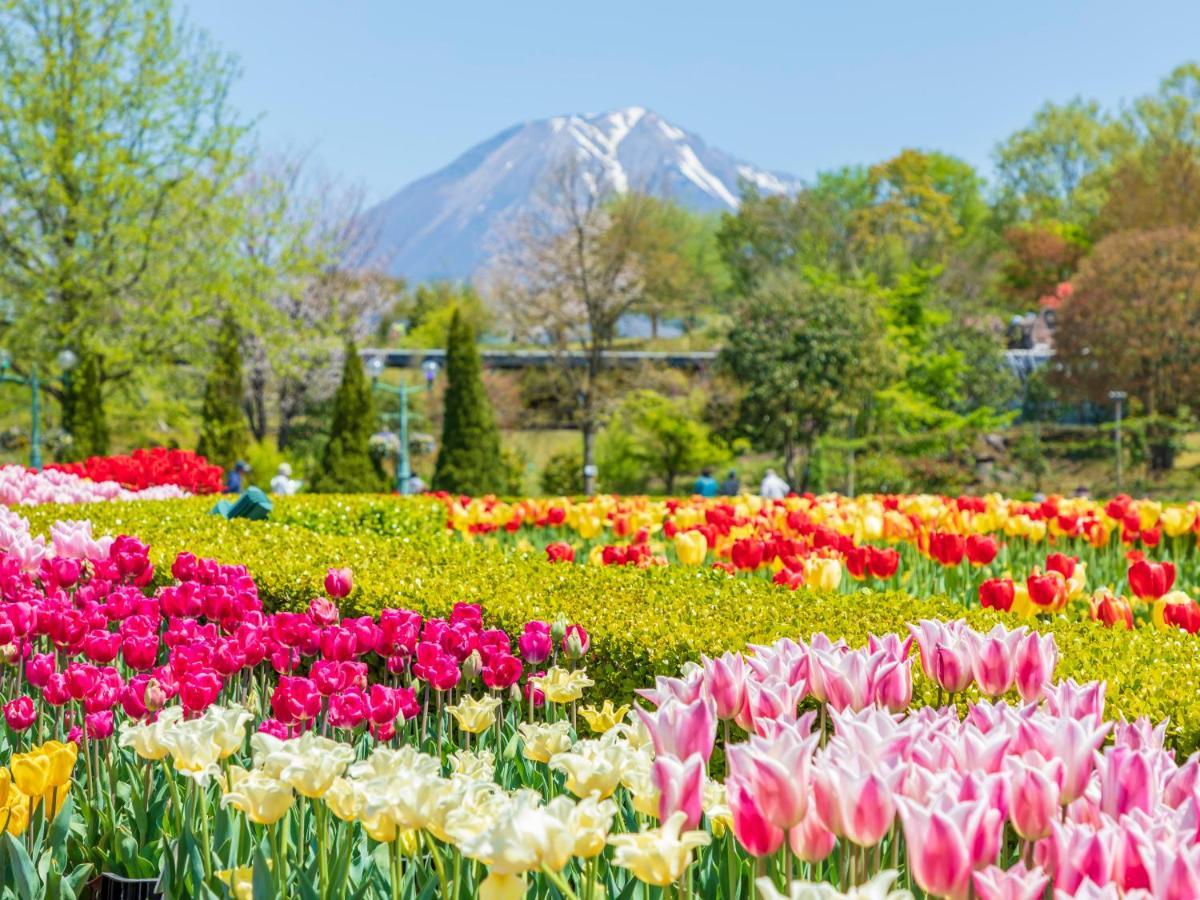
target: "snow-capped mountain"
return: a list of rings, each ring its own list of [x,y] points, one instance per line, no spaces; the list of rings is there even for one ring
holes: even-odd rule
[[[798,178],[758,168],[706,144],[701,138],[638,106],[596,115],[560,116],[516,125],[475,146],[441,170],[410,183],[369,212],[378,239],[376,259],[392,273],[416,281],[438,278],[465,279],[479,272],[503,239],[502,231],[534,203],[552,169],[573,155],[602,188],[623,192],[633,188],[666,197],[697,211],[734,210],[739,202],[740,181],[748,181],[765,193],[789,192],[799,186]]]

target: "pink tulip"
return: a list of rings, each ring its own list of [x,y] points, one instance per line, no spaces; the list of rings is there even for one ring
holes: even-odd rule
[[[1044,691],[1051,680],[1058,660],[1058,649],[1053,635],[1043,636],[1035,632],[1031,632],[1018,643],[1014,656],[1016,686],[1022,698],[1027,702],[1035,702],[1041,699]]]
[[[947,693],[954,694],[965,690],[973,679],[970,649],[960,640],[956,640],[952,643],[941,644],[932,649],[933,680]]]
[[[828,705],[838,711],[848,709],[858,712],[871,702],[872,677],[875,669],[882,658],[868,658],[864,652],[852,651],[844,654],[817,652],[814,656]]]
[[[704,673],[704,689],[714,702],[716,715],[719,720],[729,720],[734,718],[740,711],[746,700],[746,662],[742,654],[728,652],[714,659],[702,656],[702,662]]]
[[[894,713],[898,713],[907,709],[912,699],[912,679],[911,660],[884,662],[876,671],[872,686],[874,703],[885,708]]]
[[[1149,868],[1152,895],[1157,900],[1189,900],[1200,897],[1200,849],[1194,845],[1186,847],[1169,848],[1159,844],[1153,848],[1153,864]]]
[[[821,819],[833,833],[863,847],[876,845],[892,825],[896,814],[895,796],[893,787],[899,780],[899,769],[887,778],[872,771],[855,770],[854,762],[844,766],[841,760],[835,762],[826,756],[826,764],[816,769],[813,776],[813,799]]]
[[[732,816],[732,827],[734,835],[744,850],[752,856],[759,858],[772,855],[781,847],[785,836],[784,832],[766,820],[758,803],[760,798],[755,797],[751,789],[745,785],[735,781],[727,784],[727,796]]]
[[[1016,675],[1015,658],[1017,645],[1024,635],[1024,629],[1009,631],[998,624],[986,636],[968,631],[968,640],[971,651],[972,674],[981,691],[985,696],[998,697],[1006,693],[1013,687]]]
[[[698,754],[707,763],[714,747],[716,732],[716,716],[711,701],[702,698],[686,705],[672,697],[665,700],[655,712],[648,712],[640,707],[636,710],[650,734],[658,756],[668,755],[685,760],[693,754]]]
[[[802,739],[796,732],[782,729],[772,740],[752,735],[747,743],[730,746],[727,751],[730,780],[736,780],[747,786],[756,798],[763,815],[772,826],[786,830],[800,823],[806,813],[809,788],[808,770],[819,735]]]
[[[1039,900],[1042,896],[1049,877],[1039,868],[1028,869],[1020,862],[1006,871],[994,865],[974,872],[972,877],[977,900]]]
[[[1099,777],[1101,811],[1116,819],[1137,809],[1150,813],[1160,796],[1157,772],[1148,751],[1135,751],[1123,746],[1111,746],[1102,754],[1097,754],[1096,767]]]
[[[686,816],[684,827],[688,829],[696,829],[700,823],[702,812],[702,790],[706,761],[694,753],[683,762],[668,756],[659,756],[654,761],[651,773],[653,783],[660,793],[659,808],[659,819],[665,822],[675,811],[683,811]]]
[[[1026,841],[1036,841],[1050,834],[1050,826],[1059,816],[1060,787],[1063,776],[1063,765],[1057,760],[1047,766],[1034,766],[1017,759],[1009,759],[1005,771],[1006,796],[1009,818],[1017,834]]]
[[[811,863],[817,863],[828,857],[836,844],[836,836],[826,828],[817,811],[814,804],[810,804],[803,820],[788,831],[787,838],[791,850],[799,860]]]
[[[340,612],[336,604],[329,599],[317,597],[310,601],[307,612],[310,617],[319,625],[327,627],[336,624],[340,619]]]
[[[965,839],[956,822],[944,814],[902,798],[899,803],[899,810],[905,834],[909,867],[913,880],[925,891],[937,897],[961,898],[966,896],[971,872],[971,864]]]
[[[345,598],[352,592],[354,585],[352,570],[346,566],[341,568],[330,568],[325,576],[324,585],[326,592],[332,599],[337,600]]]
[[[37,720],[37,713],[32,699],[26,695],[21,695],[3,705],[3,714],[8,727],[15,731],[20,732],[29,728]]]
[[[1102,681],[1094,681],[1080,685],[1071,678],[1046,688],[1044,695],[1045,707],[1051,713],[1060,717],[1077,719],[1091,716],[1099,722],[1103,717],[1106,683]]]
[[[965,622],[961,619],[948,622],[932,620],[922,620],[916,625],[909,624],[910,637],[914,638],[920,650],[921,665],[927,678],[936,679],[936,672],[934,666],[935,649],[939,646],[957,642],[965,627]]]
[[[1052,835],[1045,849],[1051,859],[1055,890],[1072,896],[1084,881],[1089,879],[1097,885],[1107,885],[1113,880],[1114,868],[1114,855],[1111,835],[1106,832],[1098,832],[1087,826],[1053,823]]]
[[[525,624],[523,633],[519,636],[517,641],[519,649],[526,662],[535,666],[545,661],[550,655],[553,649],[553,642],[548,624],[540,621],[531,621]]]
[[[767,682],[746,681],[747,695],[746,702],[735,718],[738,725],[749,732],[763,733],[776,722],[785,723],[794,723],[797,719],[797,708],[804,695],[803,685],[789,685],[777,679],[772,679]]]

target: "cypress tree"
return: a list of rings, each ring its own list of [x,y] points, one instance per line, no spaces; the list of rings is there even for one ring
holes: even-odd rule
[[[211,462],[228,470],[244,454],[247,444],[247,429],[242,406],[244,391],[241,361],[241,331],[232,315],[226,314],[221,323],[213,350],[214,360],[206,381],[201,416],[202,420],[197,451]]]
[[[376,421],[370,388],[354,343],[349,340],[346,345],[342,379],[334,398],[330,437],[323,454],[320,470],[312,484],[313,491],[329,493],[352,492],[376,492],[386,490],[386,478],[380,466],[369,454],[369,441]]]
[[[452,317],[447,338],[446,371],[448,382],[445,396],[442,438],[432,484],[433,489],[474,495],[503,492],[506,482],[506,475],[492,409],[481,379],[481,364],[472,328],[456,308]]]

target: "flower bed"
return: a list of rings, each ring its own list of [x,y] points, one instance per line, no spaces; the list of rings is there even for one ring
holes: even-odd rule
[[[1200,759],[1181,760],[1166,746],[1167,726],[1146,719],[1115,723],[1103,682],[1062,680],[1060,634],[925,620],[850,643],[790,629],[781,640],[659,671],[613,705],[594,703],[595,623],[527,617],[506,631],[491,627],[490,609],[445,598],[445,619],[393,607],[372,618],[341,613],[362,587],[363,573],[339,567],[321,573],[320,594],[298,611],[265,612],[257,580],[244,568],[180,554],[160,573],[146,544],[128,536],[98,538],[82,523],[59,523],[42,556],[0,554],[0,643],[14,662],[0,674],[5,723],[0,753],[0,893],[78,897],[96,872],[155,880],[166,896],[309,897],[624,897],[646,888],[685,898],[884,896],[912,888],[937,897],[1034,898],[1051,885],[1058,897],[1188,897],[1200,893]],[[527,572],[561,572],[531,559]],[[776,598],[801,597],[762,584]]]
[[[1062,614],[1124,628],[1146,625],[1200,632],[1200,606],[1186,591],[1195,589],[1200,503],[1173,506],[1121,496],[1104,504],[1083,499],[1052,498],[1034,505],[1000,497],[864,496],[795,496],[774,502],[755,497],[655,501],[645,497],[601,497],[577,503],[564,499],[503,502],[493,498],[442,497],[450,529],[466,538],[529,551],[541,546],[550,562],[646,567],[677,565],[713,568],[731,575],[766,577],[790,589],[806,584],[826,590],[854,590],[858,585],[904,589],[919,596],[946,594],[967,607],[990,607],[1029,618]],[[1176,564],[1190,574],[1185,584],[1175,585]]]
[[[128,490],[115,481],[93,481],[70,472],[48,469],[38,472],[15,465],[0,466],[0,504],[7,506],[35,506],[51,504],[79,504],[112,501],[179,499],[189,495],[183,488],[171,484],[149,487],[139,490]]]
[[[223,473],[221,467],[208,462],[205,457],[188,450],[159,448],[134,450],[132,454],[102,457],[90,457],[80,463],[51,463],[44,470],[66,472],[94,482],[114,482],[129,491],[142,491],[152,487],[175,486],[190,494],[207,494],[220,492],[223,484]],[[39,502],[64,502],[60,501],[34,501]]]
[[[962,615],[978,630],[1012,619],[989,609],[968,609],[941,596],[915,598],[902,592],[857,588],[847,593],[781,589],[765,577],[729,577],[723,572],[678,566],[648,568],[546,564],[544,554],[512,552],[477,541],[462,543],[446,535],[439,507],[419,498],[280,497],[269,522],[226,521],[206,514],[210,502],[197,498],[167,503],[112,504],[88,508],[98,533],[135,533],[151,545],[151,560],[165,573],[180,551],[247,566],[266,609],[302,611],[321,592],[326,569],[347,564],[356,573],[356,588],[341,604],[349,615],[376,615],[386,607],[404,607],[429,615],[447,615],[455,602],[481,603],[499,626],[517,633],[528,618],[552,620],[559,614],[588,625],[592,640],[589,669],[596,697],[621,703],[637,688],[691,660],[789,636],[805,637],[818,632],[861,646],[871,633],[903,632],[908,622]],[[1038,630],[1054,632],[1061,654],[1059,673],[1078,680],[1106,678],[1110,710],[1127,718],[1170,719],[1167,740],[1183,753],[1200,747],[1200,657],[1195,638],[1181,631],[1144,628],[1128,632],[1058,615],[1031,621]],[[43,507],[27,511],[37,533],[46,533],[55,519],[73,514],[69,508]],[[936,690],[920,681],[916,688],[921,701],[935,702]]]

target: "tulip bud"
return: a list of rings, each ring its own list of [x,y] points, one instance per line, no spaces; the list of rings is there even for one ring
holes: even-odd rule
[[[167,702],[168,698],[164,689],[160,683],[152,677],[146,684],[143,701],[147,711],[152,712],[162,708]]]
[[[483,667],[482,660],[478,650],[473,650],[461,664],[462,680],[464,684],[470,684],[478,679]]]
[[[572,633],[565,638],[564,645],[564,655],[568,660],[575,661],[581,658],[584,654],[583,645],[577,634]]]
[[[324,582],[325,591],[334,599],[341,599],[347,596],[352,592],[354,585],[352,571],[348,568],[330,568],[327,572]]]
[[[8,643],[0,647],[0,661],[9,666],[14,666],[18,664],[20,659],[20,654],[15,643]]]
[[[556,644],[560,644],[563,640],[566,634],[569,623],[565,616],[560,612],[551,626],[551,633],[552,641]]]
[[[510,703],[520,704],[523,699],[523,695],[522,690],[519,684],[515,683],[508,688]]]

